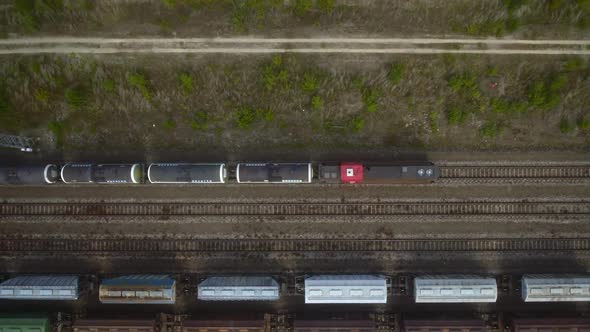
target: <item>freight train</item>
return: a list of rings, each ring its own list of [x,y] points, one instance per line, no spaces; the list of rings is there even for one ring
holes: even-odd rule
[[[0,184],[23,184],[36,185],[61,183],[70,184],[95,183],[100,184],[138,184],[142,183],[161,184],[221,184],[230,182],[256,184],[262,183],[279,184],[329,183],[336,184],[365,184],[428,183],[434,182],[439,176],[440,172],[438,167],[432,163],[426,162],[404,163],[371,163],[367,162],[349,163],[342,162],[328,163],[274,163],[264,162],[262,163],[240,163],[230,166],[226,163],[153,163],[145,167],[142,163],[118,164],[68,163],[63,165],[51,164],[32,166],[23,165],[17,166],[0,166]]]
[[[286,289],[295,289],[295,292],[287,292],[288,295],[300,295],[306,304],[386,304],[392,292],[391,278],[380,275],[311,275],[298,278],[292,283],[272,276],[242,276],[209,276],[197,282],[187,284],[181,281],[184,290],[195,289],[196,298],[200,301],[275,301],[284,295]],[[410,287],[415,303],[495,303],[498,297],[499,289],[497,278],[491,276],[471,275],[424,275],[414,277]],[[93,287],[87,286],[83,289],[98,289],[98,298],[101,303],[152,304],[175,304],[179,281],[167,275],[129,275],[104,279],[99,282],[93,282]],[[83,291],[77,276],[43,275],[39,276],[16,276],[0,283],[0,299],[23,300],[77,300]],[[545,275],[523,275],[520,281],[521,296],[522,302],[561,302],[590,301],[590,275]]]
[[[497,331],[512,332],[581,332],[590,330],[590,319],[581,315],[558,316],[545,314],[541,317],[518,313],[505,313],[501,315],[435,315],[431,312],[428,319],[415,314],[361,313],[336,313],[310,316],[306,314],[257,314],[244,316],[234,312],[230,315],[178,315],[161,313],[154,317],[146,315],[138,318],[115,316],[107,319],[103,315],[87,317],[69,316],[61,313],[50,316],[46,314],[24,314],[9,316],[0,316],[0,331],[21,332],[50,332],[54,331],[73,332],[98,332],[102,331],[117,332],[165,332],[169,331],[186,332],[433,332],[450,331],[473,332],[493,332]]]

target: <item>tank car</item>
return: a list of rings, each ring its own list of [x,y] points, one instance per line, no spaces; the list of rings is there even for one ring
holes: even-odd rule
[[[68,163],[62,167],[61,173],[61,177],[64,183],[106,183],[110,184],[115,183],[141,183],[143,176],[143,168],[141,164],[97,164],[75,163]]]
[[[582,301],[590,301],[590,276],[586,275],[548,275],[542,274],[540,275],[524,275],[522,278],[522,297],[525,302],[559,302]]]
[[[236,172],[237,183],[311,183],[313,178],[313,168],[311,163],[241,163],[237,165]]]
[[[422,276],[414,278],[414,293],[416,303],[482,303],[487,302],[491,303],[496,302],[497,296],[497,284],[495,278],[475,275],[432,275],[430,276]]]
[[[211,183],[225,183],[227,180],[227,172],[225,164],[221,163],[213,164],[169,163],[151,163],[147,170],[147,178],[150,183],[170,184],[193,183],[200,183],[204,184]]]
[[[440,175],[439,168],[431,163],[401,164],[365,163],[324,163],[319,165],[319,178],[320,182],[329,183],[354,184],[385,184],[408,183],[430,183],[436,180]]]
[[[26,166],[17,166],[13,167],[5,166],[0,166],[0,184],[9,184],[13,185],[18,184],[51,184],[56,183],[59,179],[59,166],[52,164],[46,164],[48,165]]]
[[[341,304],[380,303],[387,303],[387,282],[386,277],[369,275],[318,275],[305,278],[304,284],[305,292],[305,304],[318,304],[322,303]]]

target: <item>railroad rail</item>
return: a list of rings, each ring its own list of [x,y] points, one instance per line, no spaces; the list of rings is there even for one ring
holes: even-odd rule
[[[440,170],[441,174],[440,179],[445,180],[461,180],[459,179],[469,180],[484,179],[537,180],[541,181],[546,180],[581,180],[590,181],[590,165],[528,165],[483,165],[479,166],[459,165],[441,165]]]
[[[575,251],[590,250],[590,238],[581,238],[549,239],[543,238],[485,239],[405,239],[401,240],[357,239],[352,240],[324,239],[155,239],[151,238],[145,239],[130,238],[116,239],[63,239],[55,238],[51,239],[43,238],[1,238],[0,243],[0,251],[13,255],[20,252],[75,253],[143,253],[155,255],[162,254],[224,252],[388,252],[393,251],[398,252],[485,251]]]
[[[20,215],[31,216],[91,216],[95,215],[106,216],[176,216],[199,215],[478,215],[561,214],[590,214],[590,200],[566,201],[432,201],[410,202],[358,203],[262,203],[258,202],[246,203],[158,203],[151,202],[131,203],[106,202],[102,203],[0,203],[0,216]]]

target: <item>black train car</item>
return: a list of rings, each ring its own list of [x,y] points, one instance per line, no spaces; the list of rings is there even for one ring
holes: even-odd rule
[[[74,163],[70,163],[62,166],[61,176],[64,183],[137,183],[141,183],[143,175],[143,168],[141,164],[96,164]]]
[[[149,165],[147,172],[148,181],[151,183],[171,184],[190,183],[201,183],[205,184],[212,183],[226,183],[227,173],[225,164],[221,163],[213,164],[214,163],[204,164],[178,163],[153,163]]]
[[[262,320],[183,320],[181,332],[265,332],[265,321],[261,319]]]
[[[370,315],[363,313],[339,313],[328,319],[317,317],[295,317],[293,324],[293,332],[373,332],[377,331],[377,325],[374,318]]]
[[[311,163],[241,163],[237,165],[236,172],[237,183],[311,183],[313,176],[313,168]]]
[[[53,164],[46,164],[48,165],[25,166],[17,166],[13,167],[5,166],[0,166],[0,184],[9,184],[13,185],[18,184],[51,184],[56,183],[59,179],[60,170],[58,166]]]
[[[440,175],[439,167],[431,163],[396,164],[376,163],[323,163],[319,165],[319,181],[325,183],[358,184],[372,184],[421,183],[430,183],[435,181]]]
[[[474,319],[458,320],[422,320],[404,319],[403,324],[403,328],[404,332],[431,332],[450,331],[473,332],[491,332],[492,328],[486,324],[483,320]]]
[[[512,320],[510,326],[512,332],[590,332],[590,318],[517,318]]]
[[[73,322],[72,329],[73,332],[156,332],[156,324],[155,320],[135,319],[85,319],[83,320],[77,320]]]

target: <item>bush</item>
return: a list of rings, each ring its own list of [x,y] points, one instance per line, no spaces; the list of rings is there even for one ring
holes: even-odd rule
[[[103,82],[102,87],[104,91],[111,93],[115,91],[115,81],[110,79],[108,79]]]
[[[405,68],[404,64],[400,63],[393,63],[395,64],[391,64],[388,74],[388,79],[392,84],[396,84],[400,82],[403,77],[405,69]]]
[[[235,114],[236,118],[236,124],[238,128],[243,129],[249,129],[255,120],[256,118],[256,112],[252,108],[245,106],[243,106],[238,109]]]
[[[574,127],[572,123],[565,117],[563,117],[560,122],[559,124],[559,128],[562,133],[566,134],[572,132],[574,129]]]
[[[130,75],[129,75],[127,79],[128,83],[133,87],[139,91],[146,100],[150,100],[152,96],[149,88],[149,84],[148,81],[143,74],[138,73],[134,73]]]
[[[305,92],[308,93],[312,93],[316,91],[318,87],[319,83],[317,82],[319,81],[317,75],[314,74],[309,72],[305,72],[303,77],[303,81],[301,85],[301,89]]]
[[[172,130],[176,128],[176,122],[172,119],[168,119],[163,122],[163,127],[167,130]]]
[[[195,130],[203,130],[207,128],[208,127],[209,117],[207,113],[203,111],[199,111],[194,114],[194,116],[190,122],[190,127]]]
[[[578,119],[577,123],[576,123],[579,130],[581,130],[585,131],[589,129],[590,129],[590,120],[582,117],[583,118]]]
[[[74,110],[80,110],[86,106],[87,102],[87,93],[84,88],[80,86],[75,87],[66,89],[65,94],[65,99],[67,104]]]
[[[455,124],[460,124],[464,122],[466,118],[466,116],[465,112],[456,107],[451,107],[451,108],[447,110],[447,119],[448,123],[452,125]]]
[[[311,98],[311,109],[315,111],[318,111],[324,108],[324,103],[322,97],[316,95]]]
[[[186,73],[181,73],[179,76],[179,80],[181,91],[182,89],[183,94],[188,95],[192,93],[194,89],[193,80],[192,76],[190,74]]]
[[[365,107],[365,110],[369,113],[373,113],[377,111],[378,107],[378,102],[379,94],[377,90],[373,88],[367,87],[362,90],[362,100]]]
[[[313,5],[313,1],[311,0],[293,0],[292,3],[292,7],[293,11],[296,16],[303,17],[312,9]]]
[[[336,4],[336,0],[317,0],[317,6],[320,11],[326,14],[330,14],[334,11]]]
[[[353,133],[356,133],[360,131],[364,126],[364,120],[361,115],[354,116],[356,117],[351,118],[348,124],[348,126],[349,130]]]
[[[492,121],[487,121],[480,129],[480,134],[485,137],[493,138],[498,136],[502,131],[502,127],[498,122]]]

